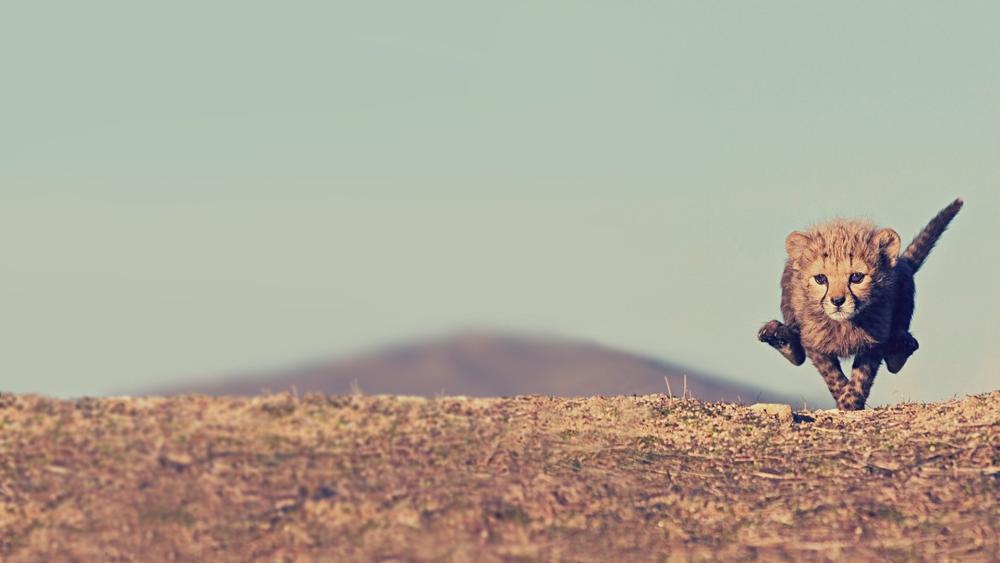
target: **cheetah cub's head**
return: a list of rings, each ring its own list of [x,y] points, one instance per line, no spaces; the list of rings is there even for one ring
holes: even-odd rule
[[[796,272],[796,282],[803,289],[801,305],[822,313],[834,321],[849,321],[868,304],[874,301],[891,282],[891,275],[899,254],[901,238],[893,229],[878,229],[869,222],[838,220],[817,226],[805,232],[792,232],[786,239],[786,249]]]

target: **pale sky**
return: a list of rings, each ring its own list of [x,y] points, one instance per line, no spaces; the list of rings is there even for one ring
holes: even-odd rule
[[[872,401],[937,400],[1000,388],[997,221],[1000,196],[1000,5],[994,2],[798,3],[712,5],[704,3],[458,2],[171,2],[34,2],[5,7],[0,22],[0,336],[0,390],[76,397],[291,364],[469,327],[491,327],[585,338],[815,400],[826,394],[812,366],[793,367],[753,338],[761,323],[777,316],[785,234],[832,216],[865,216],[898,230],[906,241],[956,195],[968,202],[920,273],[913,331],[923,345],[900,375],[883,374],[876,383]]]

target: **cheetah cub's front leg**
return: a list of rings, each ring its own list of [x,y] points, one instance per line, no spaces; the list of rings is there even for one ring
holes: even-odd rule
[[[876,376],[883,357],[877,350],[862,352],[855,356],[853,366],[851,378],[836,396],[838,410],[864,410],[873,382]]]
[[[794,365],[801,365],[805,360],[806,355],[801,343],[798,331],[776,320],[771,320],[762,327],[758,333],[758,339],[774,348],[784,357]]]

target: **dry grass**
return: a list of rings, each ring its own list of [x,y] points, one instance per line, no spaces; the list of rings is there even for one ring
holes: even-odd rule
[[[530,397],[484,399],[277,395],[252,399],[216,399],[201,396],[63,401],[27,396],[0,395],[0,559],[8,561],[75,560],[456,560],[763,559],[997,560],[1000,552],[1000,392],[932,405],[907,404],[855,413],[809,412],[786,424],[741,406],[653,396],[577,399]]]

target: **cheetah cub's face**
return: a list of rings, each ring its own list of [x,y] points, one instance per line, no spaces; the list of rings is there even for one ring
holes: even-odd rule
[[[811,281],[808,286],[813,301],[819,303],[826,315],[835,321],[845,321],[851,319],[863,303],[869,299],[871,287],[870,265],[860,261],[823,260],[810,264],[806,272]]]
[[[891,229],[876,230],[871,224],[862,222],[835,221],[815,228],[807,232],[791,233],[786,240],[786,249],[796,265],[798,282],[804,290],[805,305],[815,307],[832,320],[840,322],[851,320],[872,298],[876,286],[886,283],[897,259],[900,243],[899,235]]]

